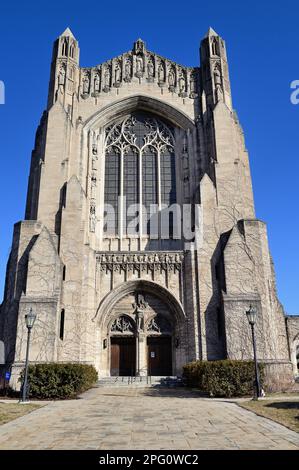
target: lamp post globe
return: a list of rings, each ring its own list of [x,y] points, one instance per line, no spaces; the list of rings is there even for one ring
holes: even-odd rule
[[[36,319],[36,315],[30,307],[29,313],[25,315],[25,322],[27,329],[27,339],[26,356],[25,365],[24,378],[22,386],[22,394],[21,398],[20,403],[28,403],[27,398],[27,393],[28,375],[29,357],[29,353],[30,341],[31,331],[34,325]]]

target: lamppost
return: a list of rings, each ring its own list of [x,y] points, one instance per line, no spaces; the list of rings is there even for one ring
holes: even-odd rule
[[[254,399],[258,399],[261,395],[261,390],[259,374],[257,358],[256,349],[255,333],[254,328],[256,321],[257,312],[255,308],[251,305],[250,304],[249,310],[245,312],[249,323],[251,327],[252,336],[253,350],[254,355],[255,371],[255,383],[256,395]]]
[[[22,387],[22,397],[20,401],[20,403],[27,403],[27,387],[28,377],[29,355],[29,351],[30,341],[31,331],[33,327],[34,323],[36,319],[36,314],[33,313],[32,308],[30,308],[29,313],[25,315],[25,321],[28,332],[27,335],[27,340],[26,357],[25,366],[24,379]]]

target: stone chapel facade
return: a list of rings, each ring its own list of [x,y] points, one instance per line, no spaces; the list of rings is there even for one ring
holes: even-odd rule
[[[26,344],[25,314],[31,307],[38,316],[32,332],[31,362],[79,362],[93,364],[101,377],[113,375],[181,375],[183,365],[191,360],[252,359],[252,346],[249,326],[245,313],[251,303],[258,309],[257,340],[258,358],[267,364],[268,377],[281,383],[292,377],[291,348],[292,339],[287,333],[286,318],[276,293],[274,270],[269,250],[265,223],[255,217],[250,171],[243,133],[232,105],[229,75],[225,43],[211,28],[200,45],[201,66],[185,67],[148,50],[143,40],[137,40],[131,50],[100,65],[84,68],[79,67],[79,45],[68,28],[54,43],[47,108],[39,125],[31,161],[25,220],[15,224],[12,248],[8,263],[4,300],[1,309],[0,333],[6,344],[6,367],[12,368],[13,385],[24,363]],[[190,207],[190,220],[194,234],[192,238],[178,236],[171,209],[172,205]],[[143,215],[156,206],[155,236],[151,236],[148,219]],[[169,237],[163,237],[162,228],[165,218],[169,224]],[[139,217],[138,230],[131,230],[130,225],[138,212]],[[105,211],[106,204],[114,209],[114,218]],[[200,228],[194,221],[200,213]],[[193,248],[200,231],[200,243]]]

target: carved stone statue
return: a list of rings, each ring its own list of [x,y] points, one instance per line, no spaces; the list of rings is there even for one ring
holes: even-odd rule
[[[64,87],[65,81],[66,72],[65,71],[65,67],[63,64],[60,68],[59,74],[58,77],[58,85],[60,88]]]
[[[110,86],[110,70],[109,66],[106,66],[104,72],[104,78],[103,76],[104,85],[103,90],[107,92],[109,90]]]
[[[90,80],[88,74],[85,74],[84,78],[83,79],[83,94],[88,94],[89,92]]]
[[[138,333],[139,332],[144,330],[144,310],[147,308],[148,304],[145,300],[143,295],[141,294],[136,294],[136,300],[133,304],[133,308],[137,310],[135,311],[136,317],[136,321]]]
[[[124,79],[126,82],[130,82],[131,80],[132,73],[131,70],[132,70],[131,61],[130,59],[127,59],[125,65],[125,77]]]
[[[193,99],[197,96],[197,79],[196,74],[194,71],[191,73],[190,80],[190,98],[194,98]]]
[[[214,71],[214,82],[215,86],[216,96],[217,101],[222,100],[223,98],[223,92],[222,85],[221,72],[218,65],[216,65]]]
[[[160,62],[158,70],[158,79],[159,83],[161,83],[165,82],[165,68],[163,63],[161,62]]]
[[[179,82],[178,80],[179,84],[179,91],[180,95],[181,95],[185,94],[186,90],[186,82],[185,77],[183,72],[180,73]]]
[[[121,71],[120,64],[118,63],[116,63],[114,71],[114,86],[119,86],[121,81]]]
[[[98,72],[95,76],[94,81],[94,92],[99,92],[100,86],[100,78]]]
[[[143,64],[144,66],[143,58],[140,56],[139,55],[136,59],[136,75],[137,77],[141,77],[143,74]]]
[[[151,57],[148,61],[147,65],[148,77],[149,78],[153,78],[154,76],[154,64],[152,59]]]
[[[95,232],[96,224],[96,213],[95,206],[93,203],[90,207],[90,221],[89,219],[90,225],[90,232]]]
[[[169,87],[172,91],[174,89],[175,85],[175,74],[173,69],[171,68],[168,75],[168,81]]]

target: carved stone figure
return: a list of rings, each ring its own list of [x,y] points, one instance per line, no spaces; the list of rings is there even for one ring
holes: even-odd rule
[[[83,94],[88,94],[89,92],[90,81],[89,76],[88,74],[85,74],[83,80]]]
[[[65,75],[66,77],[65,67],[63,64],[60,68],[58,78],[58,86],[61,88],[63,88],[65,84]]]
[[[96,224],[96,210],[95,205],[93,202],[90,207],[90,216],[89,220],[90,232],[95,232]]]
[[[222,85],[221,72],[218,64],[217,64],[214,69],[214,82],[215,86],[216,96],[217,101],[222,100],[223,98],[223,92]]]
[[[110,67],[108,66],[106,66],[104,70],[103,85],[104,83],[103,89],[105,92],[109,91],[110,87],[110,75],[111,77],[110,71]]]
[[[164,62],[160,62],[158,69],[158,79],[159,83],[161,83],[165,82],[165,67],[163,63]]]
[[[178,83],[179,85],[179,92],[180,96],[184,96],[184,95],[186,92],[186,81],[185,76],[183,70],[180,74]]]
[[[114,86],[118,87],[120,85],[121,79],[121,68],[119,63],[117,63],[115,64],[114,75]]]
[[[141,77],[143,74],[143,70],[144,62],[142,57],[140,56],[139,55],[136,59],[136,75],[137,77]]]
[[[197,72],[193,71],[190,76],[190,98],[194,99],[197,95],[197,78],[196,73]]]
[[[150,79],[154,77],[154,65],[152,57],[151,59],[150,57],[147,64],[148,78],[150,78]]]
[[[124,80],[127,82],[129,82],[131,81],[132,73],[132,64],[130,59],[129,58],[126,60],[125,67],[125,76]]]
[[[174,91],[175,83],[175,73],[173,69],[174,68],[171,68],[168,75],[168,82],[170,91]]]
[[[94,92],[99,92],[100,86],[100,78],[98,73],[96,73],[94,80]]]

